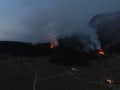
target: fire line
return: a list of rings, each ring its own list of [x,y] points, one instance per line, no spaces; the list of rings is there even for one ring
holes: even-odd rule
[[[102,49],[98,51],[99,56],[100,55],[104,55],[105,53]]]
[[[51,49],[55,48],[56,46],[57,48],[57,44],[55,43],[51,43],[50,46]]]

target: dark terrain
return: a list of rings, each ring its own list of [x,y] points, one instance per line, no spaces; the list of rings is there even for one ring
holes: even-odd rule
[[[50,62],[50,56],[43,57],[39,56],[33,57],[17,56],[1,55],[0,58],[0,83],[1,85],[0,86],[1,90],[119,90],[119,84],[114,86],[105,84],[103,81],[104,80],[108,78],[113,79],[118,81],[116,82],[120,82],[120,67],[119,69],[120,63],[120,59],[119,54],[111,54],[109,58],[104,59],[104,58],[97,59],[90,62],[90,66],[82,65],[72,65],[54,64]],[[35,89],[32,88],[35,87]]]
[[[0,49],[1,53],[0,58],[0,84],[1,90],[119,90],[119,84],[113,86],[108,84],[105,84],[104,81],[105,79],[110,78],[116,80],[118,81],[116,82],[120,82],[120,70],[119,68],[120,64],[120,60],[119,53],[107,53],[103,56],[97,56],[96,51],[88,54],[78,50],[71,47],[67,48],[64,46],[60,46],[53,49],[49,48],[50,44],[49,43],[43,44],[34,44],[18,42],[0,42]]]

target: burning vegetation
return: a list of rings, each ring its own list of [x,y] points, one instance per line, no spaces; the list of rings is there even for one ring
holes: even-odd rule
[[[101,55],[105,55],[105,52],[101,49],[97,51],[99,52],[96,54]]]
[[[58,45],[58,44],[55,40],[55,42],[50,43],[50,48],[52,49],[57,47]]]

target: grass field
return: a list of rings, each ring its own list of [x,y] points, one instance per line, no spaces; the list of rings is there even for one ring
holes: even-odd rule
[[[107,85],[102,81],[106,79],[109,78],[119,81],[117,82],[120,82],[120,67],[119,69],[120,63],[120,58],[119,54],[111,54],[111,56],[106,58],[101,58],[97,60],[92,60],[89,66],[71,66],[73,65],[67,66],[60,64],[59,65],[55,64],[49,62],[49,56],[45,57],[25,57],[17,56],[1,55],[0,58],[0,90],[120,90],[119,84],[117,85]]]

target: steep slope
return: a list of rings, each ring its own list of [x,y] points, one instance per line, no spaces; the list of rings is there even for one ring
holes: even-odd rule
[[[120,43],[120,11],[117,12],[111,13],[109,13],[97,15],[92,18],[89,23],[90,26],[96,29],[100,39],[104,48],[107,49],[113,49],[116,45],[118,49],[119,48],[118,46]]]

